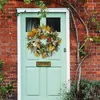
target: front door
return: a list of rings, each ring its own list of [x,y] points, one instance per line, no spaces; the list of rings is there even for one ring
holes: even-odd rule
[[[20,47],[21,51],[21,56],[20,54],[21,60],[21,96],[21,100],[58,100],[58,99],[60,95],[60,90],[63,84],[65,84],[67,77],[67,66],[66,61],[67,63],[66,55],[67,57],[66,38],[66,27],[67,29],[66,22],[66,13],[64,12],[51,12],[47,13],[47,17],[40,20],[38,17],[37,13],[35,12],[30,13],[24,12],[25,13],[21,13],[20,22],[21,22],[20,29],[21,29],[20,34],[21,38],[20,39],[21,43]],[[58,51],[50,57],[42,58],[41,56],[37,57],[27,48],[27,33],[33,28],[38,25],[48,25],[52,27],[53,29],[59,33],[59,36],[62,40]],[[38,62],[50,62],[52,66],[46,67],[40,64],[40,67],[39,67],[35,64]]]

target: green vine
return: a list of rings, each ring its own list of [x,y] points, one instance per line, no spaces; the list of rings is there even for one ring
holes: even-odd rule
[[[79,50],[80,54],[80,58],[82,58],[87,55],[87,53],[85,49],[86,48],[89,46],[88,42],[99,43],[100,43],[100,36],[90,36],[92,37],[88,37],[83,41],[85,41],[85,45],[84,43],[81,45]]]
[[[40,18],[46,17],[47,13],[46,9],[47,11],[47,8],[45,4],[42,0],[24,0],[25,3],[28,4],[32,2],[34,2],[37,7],[41,8],[41,11],[37,13],[40,15]]]
[[[95,32],[98,33],[100,32],[99,29],[100,31],[100,23],[97,19],[97,17],[99,13],[98,13],[95,11],[93,11],[93,12],[90,16],[88,20],[88,28],[90,29],[94,29]]]
[[[94,43],[100,43],[100,36],[92,36],[94,37],[90,37],[92,38]]]
[[[2,61],[0,61],[0,72],[1,72],[4,62]]]
[[[85,46],[83,46],[80,50],[80,56],[82,59],[85,55],[86,56]]]
[[[0,100],[7,100],[8,97],[11,93],[12,95],[13,89],[13,82],[10,82],[8,85],[4,86],[4,77],[2,73],[2,70],[4,62],[0,60]]]
[[[0,10],[3,10],[4,6],[8,1],[9,0],[0,0]]]
[[[88,14],[88,19],[86,24],[85,22],[81,17],[79,12],[81,11],[79,10],[84,10],[85,6],[84,8],[84,4],[88,1],[86,0],[61,0],[58,2],[57,2],[54,0],[49,0],[50,3],[54,3],[60,6],[60,7],[69,8],[70,16],[71,14],[72,19],[71,23],[74,28],[75,32],[74,30],[73,33],[75,37],[77,46],[76,45],[77,53],[76,57],[77,59],[77,67],[76,72],[78,77],[76,78],[78,82],[77,83],[77,92],[79,92],[80,85],[81,75],[82,74],[81,71],[82,69],[81,68],[84,61],[90,54],[91,50],[91,45],[92,41],[94,43],[100,43],[100,37],[96,36],[91,37],[89,34],[89,32],[92,28],[95,32],[99,32],[100,28],[100,24],[97,19],[97,17],[98,13],[94,11],[93,14]],[[47,11],[46,4],[42,1],[44,0],[22,0],[27,4],[34,2],[33,3],[37,6],[41,8],[41,11],[37,13],[40,15],[40,18],[45,17],[46,17],[47,12],[46,9]],[[86,36],[83,42],[81,44],[80,40],[81,41],[79,38],[79,31],[77,25],[76,19],[77,20],[78,19],[84,27],[86,35]],[[8,1],[9,0],[0,0],[0,10],[2,10],[4,6]],[[89,50],[87,52],[85,48],[87,45]],[[18,12],[16,15],[18,16]],[[87,12],[86,10],[85,15]]]

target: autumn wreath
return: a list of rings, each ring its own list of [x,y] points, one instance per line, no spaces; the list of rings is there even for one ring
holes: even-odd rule
[[[28,43],[27,44],[27,48],[31,50],[31,52],[33,52],[37,58],[38,57],[39,57],[41,54],[43,59],[44,58],[51,56],[57,51],[58,51],[61,41],[61,38],[58,37],[59,33],[57,31],[53,31],[53,29],[52,28],[48,26],[43,25],[36,28],[33,28],[32,31],[31,31],[27,33],[27,37]]]

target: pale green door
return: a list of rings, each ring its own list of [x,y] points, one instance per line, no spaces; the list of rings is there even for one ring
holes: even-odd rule
[[[67,67],[66,64],[67,59],[66,58],[66,21],[66,13],[62,12],[63,13],[56,13],[50,12],[47,14],[47,18],[39,19],[37,13],[21,13],[21,50],[21,100],[58,100],[61,87],[62,87],[62,84],[64,84],[66,80],[67,71],[66,68]],[[62,42],[58,51],[51,57],[49,57],[45,59],[41,58],[43,57],[38,57],[34,56],[34,55],[31,51],[27,49],[27,38],[26,40],[27,35],[27,31],[28,31],[37,24],[41,24],[39,25],[46,24],[51,25],[54,29],[60,33],[59,35],[62,40]],[[37,67],[36,64],[37,61],[47,61],[51,62],[51,67]]]

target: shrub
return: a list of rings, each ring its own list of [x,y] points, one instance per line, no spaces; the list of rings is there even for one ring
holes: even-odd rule
[[[0,61],[0,72],[1,72],[4,62],[2,61]]]
[[[77,86],[76,82],[72,84],[70,91],[71,92],[66,92],[66,88],[62,90],[63,92],[62,91],[60,100],[100,100],[100,81],[90,81],[83,79],[85,80],[81,80],[80,85],[80,90],[78,94],[77,91]]]
[[[13,83],[11,82],[5,86],[4,83],[4,77],[2,73],[2,70],[4,62],[2,61],[0,61],[0,100],[8,100],[9,96],[12,94],[13,90]]]

